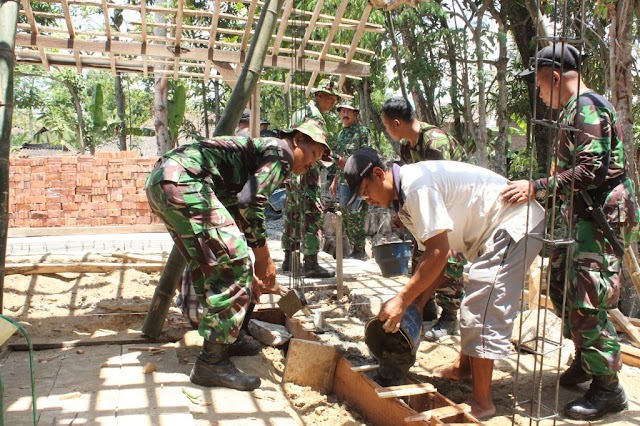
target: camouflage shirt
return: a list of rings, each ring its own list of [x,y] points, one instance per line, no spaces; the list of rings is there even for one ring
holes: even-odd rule
[[[237,206],[240,217],[235,217],[237,224],[245,233],[249,247],[263,247],[266,243],[265,208],[268,198],[289,175],[294,162],[293,153],[285,142],[276,138],[217,137],[213,139],[181,146],[167,153],[162,157],[175,160],[192,176],[203,180],[212,186],[218,199],[233,212]],[[172,181],[171,173],[164,169],[163,179]],[[176,171],[175,179],[179,179],[180,171]]]
[[[467,161],[468,157],[461,145],[450,135],[442,129],[427,123],[420,122],[420,134],[416,144],[413,148],[409,140],[403,138],[400,142],[400,156],[402,161],[406,164],[410,164],[422,161],[431,160],[444,160]]]
[[[339,157],[348,157],[355,151],[360,148],[370,146],[370,130],[366,127],[356,121],[354,124],[349,127],[343,128],[338,135],[336,146],[332,151],[332,157],[337,164]],[[340,174],[342,178],[342,172]]]
[[[290,127],[292,127],[298,123],[304,121],[308,118],[313,118],[318,119],[321,123],[323,127],[324,132],[328,135],[325,119],[318,106],[315,100],[311,100],[302,108],[295,111],[291,120]]]
[[[621,125],[618,121],[614,107],[602,96],[594,92],[588,92],[573,98],[564,106],[558,121],[563,127],[560,131],[549,178],[539,180],[551,196],[555,189],[562,199],[566,201],[574,194],[574,205],[581,205],[577,191],[594,189],[606,184],[606,181],[623,175],[626,171],[626,160]],[[603,204],[603,209],[610,222],[636,222],[636,216],[633,186],[630,181],[625,184],[625,191],[612,191]],[[572,184],[575,192],[572,194]]]

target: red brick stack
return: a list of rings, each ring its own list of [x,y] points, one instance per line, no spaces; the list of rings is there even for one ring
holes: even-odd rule
[[[146,179],[158,158],[142,158],[132,151],[102,152],[94,155],[22,158],[11,158],[9,177],[10,192],[9,197],[9,228],[29,227],[98,226],[121,225],[145,225],[160,222],[150,210],[144,191]]]

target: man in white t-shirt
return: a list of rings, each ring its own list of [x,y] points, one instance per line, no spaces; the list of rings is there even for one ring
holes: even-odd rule
[[[450,250],[462,253],[471,264],[464,299],[461,306],[461,354],[452,365],[439,372],[439,376],[456,380],[472,380],[472,394],[468,402],[475,417],[484,418],[493,416],[496,410],[491,397],[491,380],[494,360],[506,357],[510,350],[510,338],[521,295],[525,273],[543,246],[540,238],[527,237],[527,233],[540,235],[544,228],[544,209],[535,201],[517,206],[501,202],[501,190],[507,186],[507,179],[489,170],[460,162],[448,161],[428,161],[404,166],[386,165],[375,149],[366,148],[356,151],[347,161],[344,172],[351,194],[350,202],[358,196],[370,204],[394,208],[405,226],[410,230],[424,253],[414,274],[398,294],[383,305],[377,317],[384,322],[385,332],[399,332],[401,319],[409,306],[415,304],[419,311],[435,290],[444,271]]]

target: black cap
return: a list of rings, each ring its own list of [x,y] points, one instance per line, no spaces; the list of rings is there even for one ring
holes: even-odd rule
[[[538,69],[542,67],[549,66],[553,67],[563,72],[573,70],[577,70],[582,60],[582,54],[573,46],[566,43],[557,42],[539,50],[535,57],[530,58],[529,68],[521,72],[518,76],[528,81],[533,81],[536,70],[536,61]]]
[[[344,169],[344,175],[351,194],[347,206],[353,204],[359,195],[360,187],[364,179],[371,175],[375,167],[384,167],[383,158],[374,149],[366,147],[356,150],[347,160]]]
[[[249,121],[250,119],[250,109],[246,108],[245,108],[240,119],[240,121]]]

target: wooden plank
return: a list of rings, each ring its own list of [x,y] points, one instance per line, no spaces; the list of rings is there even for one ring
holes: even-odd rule
[[[109,11],[107,3],[107,0],[102,0],[102,10],[105,23],[105,31],[107,40],[112,40],[111,25]],[[114,55],[110,52],[109,56],[111,67],[111,71],[112,75],[116,75],[115,59]]]
[[[181,54],[182,31],[182,27],[184,4],[184,0],[180,1],[180,0],[178,2],[178,9],[176,19],[175,42],[174,47],[175,45],[174,52],[176,56],[174,60],[174,72],[173,76],[174,80],[177,80],[179,71],[180,70],[179,61]]]
[[[245,25],[245,31],[242,40],[242,44],[240,50],[240,52],[244,54],[247,49],[249,39],[252,34],[251,29],[252,31],[252,25],[255,14],[255,10],[257,5],[257,0],[251,0],[251,2],[248,13],[247,18]]]
[[[8,237],[12,238],[21,237],[61,236],[83,235],[122,234],[145,233],[162,233],[166,232],[166,227],[162,224],[152,224],[148,225],[132,225],[83,227],[66,227],[44,228],[8,228]]]
[[[30,26],[33,34],[39,34],[38,26],[36,21],[29,0],[22,0],[22,4]],[[38,50],[41,62],[47,72],[50,72],[50,66],[47,57],[47,55],[43,48],[38,48]]]
[[[280,47],[288,25],[289,18],[293,5],[293,0],[286,0],[284,5],[283,12],[279,21],[280,25],[273,45],[272,52],[273,55],[278,55]],[[293,21],[292,24],[296,24]]]
[[[221,0],[215,0],[214,5],[214,9],[211,18],[211,25],[209,31],[208,52],[213,53],[213,49],[215,48],[216,38],[218,28],[220,11]],[[207,84],[209,80],[212,58],[207,57],[204,75],[205,84]]]
[[[50,274],[70,272],[75,273],[108,273],[116,270],[133,269],[148,272],[161,272],[164,268],[164,263],[117,263],[95,262],[80,262],[68,264],[48,263],[27,264],[29,263],[19,264],[5,264],[6,275],[15,274],[29,275],[32,274]]]
[[[140,10],[142,26],[141,25],[142,38],[143,52],[146,53],[147,39],[147,30],[146,7],[146,0],[140,0]],[[148,77],[147,55],[143,53],[142,61],[143,59],[143,73],[144,79]]]
[[[640,332],[636,328],[627,318],[624,314],[623,314],[616,308],[609,311],[610,316],[623,328],[625,332],[635,343],[640,345]]]
[[[132,55],[141,56],[146,55],[154,57],[174,59],[174,54],[163,45],[157,44],[145,44],[128,41],[113,41],[109,42],[98,40],[70,40],[50,36],[19,33],[16,36],[16,46],[29,47],[35,46],[44,48],[80,51],[85,51],[105,54],[108,50],[119,55]],[[355,63],[347,64],[323,60],[306,59],[302,58],[280,57],[272,55],[265,58],[264,67],[292,70],[304,69],[310,72],[322,72],[328,74],[346,74],[365,77],[370,75],[370,66]],[[189,52],[181,53],[181,57],[189,60],[200,61],[209,56],[212,60],[242,65],[244,62],[243,55],[239,52],[228,51],[213,49],[211,55],[208,48],[200,48],[192,47]]]
[[[471,413],[471,407],[467,404],[459,404],[457,405],[449,406],[445,406],[430,410],[422,412],[416,415],[407,417],[405,422],[413,422],[423,420],[430,420],[433,418],[441,419],[449,417],[462,413]]]
[[[369,16],[373,8],[372,4],[369,2],[366,6],[359,24],[353,37],[353,39],[345,60],[345,63],[350,63],[353,59],[357,50],[358,50],[358,45],[362,36],[366,24]],[[340,88],[343,86],[346,76],[342,75],[338,82],[338,87]]]
[[[383,388],[376,389],[377,397],[384,398],[388,398],[401,397],[420,394],[437,392],[437,390],[432,384],[428,383],[422,383],[418,384],[414,384],[395,386]]]
[[[366,424],[387,425],[401,425],[405,423],[404,419],[409,416],[416,414],[416,411],[398,399],[383,399],[377,398],[376,389],[380,389],[380,386],[364,374],[351,371],[353,367],[349,361],[340,357],[336,369],[333,390],[340,400],[348,402],[353,407],[367,420]],[[427,425],[427,422],[422,421],[416,424]]]
[[[347,7],[349,3],[349,0],[342,0],[338,9],[331,28],[326,38],[326,43],[321,52],[319,59],[322,60],[328,52],[331,45],[339,28],[339,24],[342,19]],[[314,71],[309,81],[306,92],[307,97],[310,94],[316,79],[318,75],[318,71]]]

